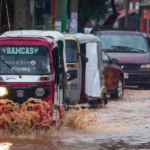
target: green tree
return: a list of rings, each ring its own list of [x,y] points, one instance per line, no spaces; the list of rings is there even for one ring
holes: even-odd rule
[[[79,32],[83,32],[85,27],[87,23],[90,18],[93,19],[95,19],[97,22],[97,24],[99,20],[104,17],[105,14],[107,13],[108,7],[106,3],[109,0],[78,0],[78,18],[79,16],[78,22]]]

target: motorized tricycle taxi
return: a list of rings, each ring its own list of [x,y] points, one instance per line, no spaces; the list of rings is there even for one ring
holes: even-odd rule
[[[62,86],[62,82],[64,82],[63,78],[65,75],[65,69],[63,60],[59,61],[61,56],[59,50],[58,44],[54,39],[50,37],[30,36],[24,36],[10,35],[12,36],[3,35],[0,39],[0,95],[0,99],[9,99],[15,101],[13,102],[22,103],[31,97],[34,98],[40,99],[47,102],[54,108],[52,114],[53,120],[62,118],[63,108],[63,103],[64,101],[63,96],[63,92],[66,86]]]
[[[46,30],[42,31],[44,30],[16,30],[14,31],[8,31],[2,34],[2,36],[13,36],[11,35],[20,36],[33,36],[48,37],[52,38],[57,42],[59,50],[59,57],[60,65],[64,67],[64,72],[65,73],[61,74],[61,82],[60,86],[61,84],[59,91],[59,95],[62,95],[63,100],[63,104],[65,108],[67,108],[69,103],[68,91],[67,86],[67,79],[66,74],[67,76],[66,58],[65,43],[65,39],[64,35],[59,32],[55,31]]]
[[[63,34],[65,35],[66,45],[66,59],[68,71],[67,77],[68,81],[68,94],[69,92],[70,103],[74,104],[79,103],[84,103],[88,102],[91,105],[98,103],[103,104],[107,104],[107,93],[105,85],[104,72],[103,62],[102,57],[102,48],[100,40],[95,36],[90,34],[82,34],[78,33],[76,34]]]

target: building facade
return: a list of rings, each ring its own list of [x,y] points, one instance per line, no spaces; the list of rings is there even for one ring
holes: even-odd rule
[[[56,22],[55,25],[57,30],[60,30],[61,26],[61,22],[62,16],[61,17],[62,11],[62,0],[55,0],[55,16],[51,16],[51,0],[44,2],[42,0],[39,2],[38,2],[35,0],[9,0],[7,3],[2,0],[0,0],[0,34],[1,34],[6,31],[10,30],[18,30],[21,25],[23,29],[51,29],[51,17],[55,17]],[[68,0],[67,9],[67,17],[66,15],[67,23],[67,27],[69,31],[70,24],[73,22],[73,23],[78,20],[78,0]],[[6,3],[8,8],[7,10],[6,8]]]
[[[148,0],[147,1],[143,1],[140,5],[140,9],[141,19],[141,29],[140,27],[141,31],[142,32],[147,33],[150,37],[150,1]]]
[[[140,4],[143,0],[129,0],[129,9],[134,9],[139,10]],[[123,3],[123,7],[126,8],[126,0],[124,0]]]

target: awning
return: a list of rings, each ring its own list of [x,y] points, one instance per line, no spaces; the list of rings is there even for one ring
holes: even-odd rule
[[[117,19],[121,19],[125,17],[126,15],[126,10],[124,9],[118,12],[120,13],[120,14]],[[137,10],[135,9],[129,9],[129,14],[128,12],[129,15],[137,12]]]

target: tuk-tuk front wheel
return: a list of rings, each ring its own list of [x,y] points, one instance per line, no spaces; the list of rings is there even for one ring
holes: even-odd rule
[[[107,105],[108,103],[107,99],[107,95],[104,93],[101,99],[98,99],[98,103],[102,105]]]
[[[101,99],[93,100],[94,101],[89,101],[89,103],[90,107],[94,109],[95,108],[96,109],[97,108],[101,108],[103,104],[104,105],[107,105],[108,101],[107,100],[107,96],[105,93]]]

